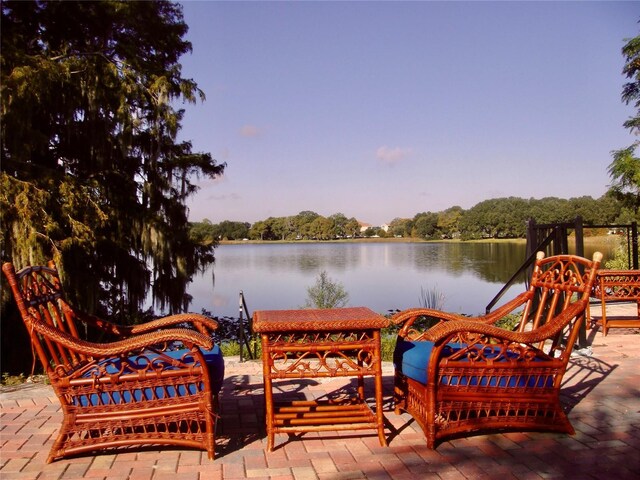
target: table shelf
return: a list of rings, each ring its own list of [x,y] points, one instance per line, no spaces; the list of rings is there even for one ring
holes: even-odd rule
[[[264,384],[265,388],[265,419],[269,451],[273,451],[276,433],[287,433],[373,429],[377,431],[381,446],[386,446],[382,408],[382,382],[380,329],[388,325],[388,320],[364,307],[312,310],[255,311],[253,329],[261,334]],[[273,395],[274,381],[286,379],[302,379],[324,377],[356,377],[358,382],[354,397],[322,400],[300,400],[289,402],[274,402]],[[364,376],[373,376],[375,405],[373,410],[367,402],[364,392]]]
[[[280,431],[306,431],[310,425],[320,429],[326,426],[326,430],[347,429],[377,429],[376,415],[366,403],[358,401],[345,403],[328,401],[293,401],[295,402],[277,403],[274,407],[274,422]]]

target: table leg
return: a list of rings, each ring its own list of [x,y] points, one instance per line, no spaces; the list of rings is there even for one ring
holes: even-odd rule
[[[357,393],[359,401],[363,402],[367,401],[366,400],[364,385],[364,376],[360,374],[360,375],[357,376]],[[358,366],[361,370],[363,367],[363,362],[361,358],[358,358]]]
[[[383,399],[382,369],[381,360],[381,338],[380,331],[378,330],[373,332],[376,345],[374,354],[375,370],[375,374],[374,378],[375,382],[375,392],[376,416],[378,435],[381,446],[388,446],[384,430]]]
[[[262,336],[262,352],[263,374],[264,386],[265,408],[265,421],[267,437],[267,451],[273,451],[274,445],[274,413],[273,396],[271,372],[271,356],[269,352],[269,340],[268,335],[264,334]]]
[[[601,307],[602,311],[601,320],[602,332],[603,336],[607,336],[607,328],[606,307],[606,302],[604,294],[601,297]]]

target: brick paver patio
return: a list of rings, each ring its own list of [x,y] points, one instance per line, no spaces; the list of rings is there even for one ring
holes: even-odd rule
[[[345,480],[350,479],[497,479],[601,478],[640,479],[640,331],[636,329],[612,329],[606,338],[594,330],[588,332],[594,355],[574,357],[565,379],[565,404],[577,433],[573,436],[541,433],[510,433],[474,436],[443,443],[434,451],[427,449],[422,432],[409,415],[394,415],[391,402],[393,372],[391,364],[384,364],[386,432],[390,447],[380,447],[375,431],[310,433],[290,438],[284,435],[276,436],[276,451],[267,453],[262,415],[264,411],[261,365],[254,361],[240,363],[237,358],[227,359],[226,379],[221,394],[221,420],[218,430],[215,461],[208,460],[205,452],[165,448],[86,456],[45,464],[47,455],[61,419],[58,402],[49,386],[31,384],[12,390],[5,387],[0,392],[0,478],[5,479],[128,479],[132,480],[199,479]],[[277,384],[283,392],[294,392],[303,387],[306,395],[316,398],[344,387],[350,379],[315,379]]]

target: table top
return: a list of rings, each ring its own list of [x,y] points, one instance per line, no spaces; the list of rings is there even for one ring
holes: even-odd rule
[[[605,269],[601,269],[596,272],[596,276],[600,277],[615,276],[623,276],[636,277],[640,276],[640,270],[621,270]]]
[[[350,307],[348,308],[319,309],[279,310],[269,310],[255,311],[253,319],[253,330],[258,333],[275,332],[310,331],[333,331],[379,329],[389,326],[389,320],[383,316],[374,312],[366,307]]]

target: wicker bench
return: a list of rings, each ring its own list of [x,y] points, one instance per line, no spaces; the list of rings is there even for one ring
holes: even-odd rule
[[[598,298],[601,302],[602,314],[600,322],[601,323],[603,335],[607,335],[609,328],[621,328],[640,327],[640,270],[598,270],[596,281],[592,293],[592,297]],[[607,316],[606,307],[607,302],[611,303],[616,302],[636,302],[637,306],[636,315],[632,316],[613,315]]]
[[[578,337],[602,255],[596,252],[592,261],[572,255],[562,255],[545,258],[541,251],[537,257],[528,290],[485,316],[470,317],[424,308],[409,309],[395,315],[391,320],[400,327],[394,356],[395,372],[394,400],[396,413],[408,412],[424,431],[428,448],[435,448],[438,442],[448,438],[485,432],[533,430],[573,434],[574,430],[560,400],[560,391],[572,348]],[[521,320],[516,332],[493,325],[500,319],[517,312]]]
[[[5,263],[2,268],[31,339],[32,346],[61,404],[63,419],[47,461],[100,451],[120,451],[126,447],[155,448],[161,445],[205,450],[211,460],[215,453],[214,433],[217,416],[217,398],[224,376],[224,360],[218,346],[213,344],[212,333],[219,326],[215,320],[196,314],[179,314],[132,326],[117,325],[72,308],[65,300],[56,265],[26,267],[16,272],[12,263]],[[113,341],[96,343],[78,335],[92,330],[99,337],[111,337]]]

